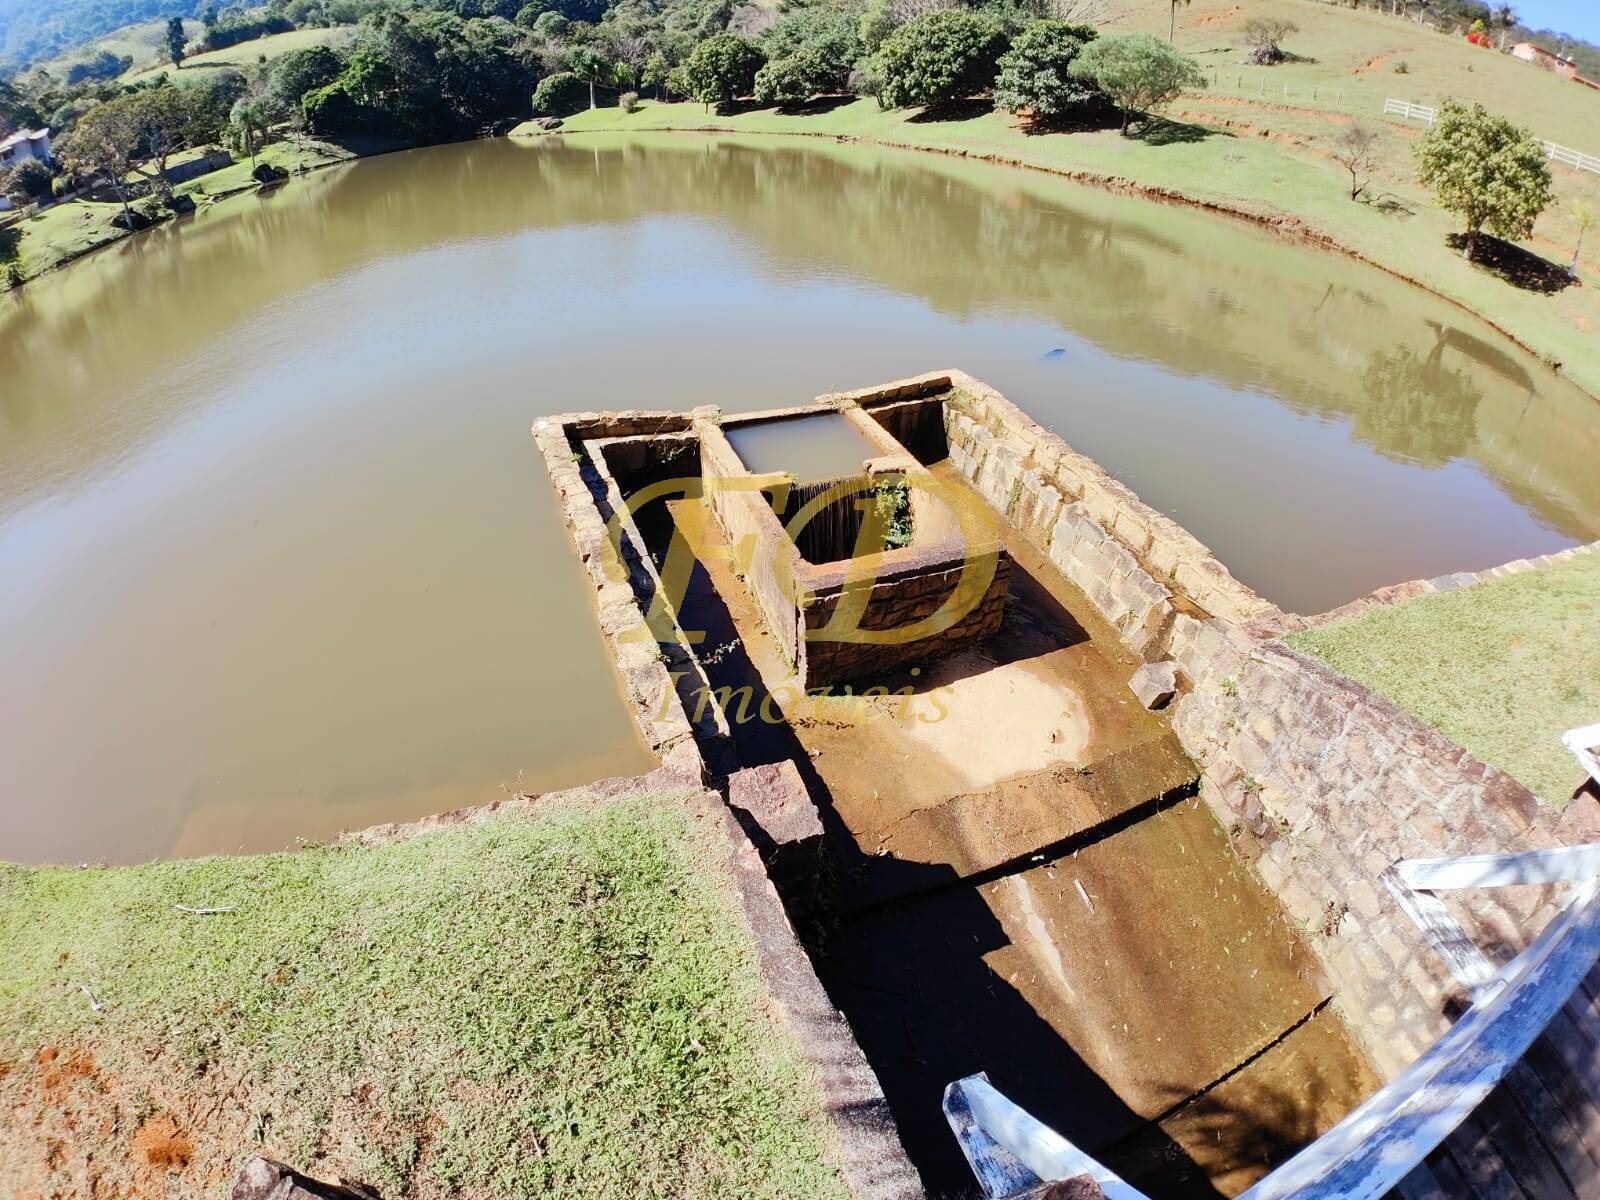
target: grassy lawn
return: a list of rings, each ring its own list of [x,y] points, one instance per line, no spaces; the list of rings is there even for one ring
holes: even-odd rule
[[[1175,190],[1187,196],[1326,237],[1475,311],[1565,370],[1582,387],[1600,396],[1600,359],[1593,342],[1600,325],[1600,287],[1572,286],[1551,295],[1515,286],[1483,267],[1467,264],[1445,241],[1457,226],[1416,182],[1411,151],[1422,128],[1380,115],[1388,95],[1428,104],[1447,94],[1478,100],[1558,141],[1600,154],[1600,94],[1503,56],[1390,17],[1310,4],[1292,6],[1302,30],[1284,44],[1307,59],[1268,69],[1240,65],[1246,49],[1240,29],[1248,16],[1284,8],[1263,0],[1198,0],[1180,12],[1179,45],[1200,57],[1214,80],[1205,92],[1181,98],[1171,114],[1183,125],[1154,137],[1122,138],[1115,130],[1034,134],[1003,113],[930,121],[913,112],[883,112],[869,99],[804,116],[765,110],[722,115],[695,104],[644,104],[631,116],[613,108],[581,113],[568,121],[564,132],[698,128],[843,137],[1001,159],[1084,176]],[[1330,158],[1331,141],[1357,116],[1384,130],[1384,155],[1368,203],[1349,201],[1343,170]],[[1558,204],[1545,214],[1527,248],[1554,264],[1568,261],[1576,234],[1567,212],[1581,196],[1600,206],[1600,177],[1556,169]],[[1168,4],[1145,0],[1123,13],[1121,25],[1165,31]],[[1590,238],[1580,268],[1600,280],[1600,238]],[[1409,74],[1392,73],[1398,61],[1408,62]]]
[[[1286,642],[1383,694],[1443,732],[1484,761],[1509,772],[1547,802],[1564,806],[1584,774],[1558,740],[1564,730],[1600,720],[1600,554],[1589,553],[1560,564],[1374,610],[1350,620],[1290,635]]]
[[[752,947],[722,881],[718,833],[698,826],[670,796],[639,796],[599,806],[562,801],[369,848],[341,845],[284,854],[107,868],[0,868],[0,1145],[0,1194],[219,1195],[245,1155],[259,1150],[321,1175],[362,1179],[388,1196],[741,1197],[801,1198],[843,1195],[829,1131],[793,1045],[768,1016]],[[215,915],[186,915],[177,906],[232,909]]]
[[[120,80],[125,83],[139,82],[165,72],[176,82],[183,82],[221,68],[242,68],[274,60],[287,52],[324,45],[337,46],[348,40],[354,27],[336,26],[329,28],[307,28],[271,35],[218,50],[195,54],[184,59],[180,68],[174,69],[170,62],[160,61],[141,65],[138,61]]]
[[[21,262],[25,278],[32,278],[128,235],[111,223],[121,210],[117,202],[77,200],[51,207],[0,234],[0,263],[15,257]],[[307,138],[294,142],[286,141],[272,144],[258,153],[258,161],[269,163],[295,174],[354,159],[365,147],[350,148]],[[240,158],[231,165],[178,186],[177,191],[193,195],[197,201],[205,202],[254,187],[249,158]],[[372,152],[393,147],[373,146]]]
[[[256,161],[279,167],[293,174],[351,160],[359,155],[352,149],[310,138],[303,138],[298,141],[284,141],[271,144],[258,153]],[[238,158],[231,166],[199,177],[176,189],[194,195],[197,199],[225,195],[254,185],[251,161],[246,155]]]

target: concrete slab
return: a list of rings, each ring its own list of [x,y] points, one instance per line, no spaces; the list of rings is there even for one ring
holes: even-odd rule
[[[1236,859],[1208,810],[1192,801],[1140,822],[1075,853],[976,887],[950,886],[849,921],[829,945],[821,973],[877,1068],[907,1145],[931,1189],[958,1184],[965,1169],[931,1098],[951,1078],[986,1069],[1007,1094],[1093,1154],[1127,1143],[1127,1162],[1154,1195],[1209,1194],[1219,1181],[1244,1178],[1267,1150],[1287,1154],[1300,1144],[1290,1134],[1338,1119],[1373,1083],[1341,1029],[1330,1027],[1340,1051],[1301,1056],[1279,1073],[1303,1072],[1292,1087],[1274,1086],[1271,1104],[1220,1109],[1221,1100],[1170,1130],[1156,1123],[1188,1098],[1204,1093],[1284,1036],[1325,1002],[1314,961],[1258,880]],[[1206,1144],[1201,1117],[1227,1126],[1228,1139]],[[1221,1095],[1242,1101],[1248,1080]],[[1264,1090],[1273,1078],[1258,1072]]]

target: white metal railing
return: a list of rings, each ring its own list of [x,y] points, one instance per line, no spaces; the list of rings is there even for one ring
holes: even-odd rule
[[[1436,119],[1438,109],[1391,98],[1385,100],[1384,115],[1394,114],[1409,119],[1423,120],[1432,125]]]
[[[1600,956],[1600,844],[1530,852],[1397,862],[1383,879],[1473,996],[1467,1012],[1400,1076],[1346,1116],[1335,1127],[1247,1190],[1238,1200],[1375,1200],[1403,1180],[1487,1097],[1559,1011]],[[1090,1176],[1111,1200],[1150,1200],[1146,1195],[1007,1098],[981,1073],[950,1083],[944,1097],[944,1112],[976,1177],[992,1200],[1022,1196],[1049,1181]],[[1439,890],[1575,881],[1570,901],[1526,949],[1498,973],[1431,892]]]
[[[1541,139],[1540,140],[1550,159],[1578,170],[1600,174],[1600,158]]]
[[[1600,158],[1544,139],[1537,139],[1551,161],[1557,162],[1577,170],[1600,174]],[[1383,115],[1397,115],[1403,118],[1421,120],[1431,125],[1437,120],[1437,108],[1392,98],[1385,100]]]
[[[1562,738],[1563,743],[1589,775],[1596,785],[1600,785],[1600,723],[1578,728],[1567,731]]]

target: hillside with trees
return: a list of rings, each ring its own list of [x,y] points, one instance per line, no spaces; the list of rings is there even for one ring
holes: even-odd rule
[[[0,69],[20,70],[42,59],[54,57],[122,27],[173,16],[189,18],[197,14],[196,0],[0,0]]]

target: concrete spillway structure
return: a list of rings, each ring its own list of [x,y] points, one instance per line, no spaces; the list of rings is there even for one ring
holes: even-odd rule
[[[1150,1196],[1239,1194],[1315,1139],[1406,1066],[1449,1019],[1450,976],[1377,882],[1395,860],[1593,840],[1593,806],[1544,814],[1525,791],[1380,698],[1287,649],[1275,634],[1314,619],[1284,612],[1240,582],[1193,536],[976,379],[945,372],[739,418],[718,412],[570,414],[536,432],[596,589],[601,623],[644,734],[668,766],[710,781],[743,824],[806,939],[813,966],[874,1076],[839,1094],[833,1117],[846,1132],[887,1110],[927,1193],[964,1196],[973,1178],[938,1105],[945,1084],[985,1071],[1002,1093]],[[868,658],[824,617],[853,584],[866,602],[845,629],[904,628],[908,611],[876,610],[879,581],[934,577],[950,530],[977,516],[986,530],[943,559],[947,569],[990,545],[1006,573],[997,615],[966,635]],[[1527,1058],[1583,1141],[1600,1135],[1600,1109],[1570,1107],[1562,1097],[1593,1091],[1595,1069],[1559,1020]],[[1496,1144],[1539,1137],[1498,1091],[1429,1164],[1440,1181],[1457,1165],[1488,1162]],[[858,1196],[910,1196],[904,1160],[881,1137],[850,1177]],[[884,502],[910,536],[902,546],[862,544],[889,483],[904,481],[907,499]],[[1547,899],[1514,897],[1488,914],[1497,932],[1553,912]],[[829,512],[809,539],[799,510],[838,487],[870,508]],[[784,422],[819,438],[815,467],[785,458]]]
[[[944,487],[862,406],[815,405],[744,416],[695,420],[705,500],[729,543],[740,549],[743,582],[804,689],[834,685],[883,673],[903,664],[928,662],[992,635],[1000,628],[1011,566],[992,517],[965,492]]]

